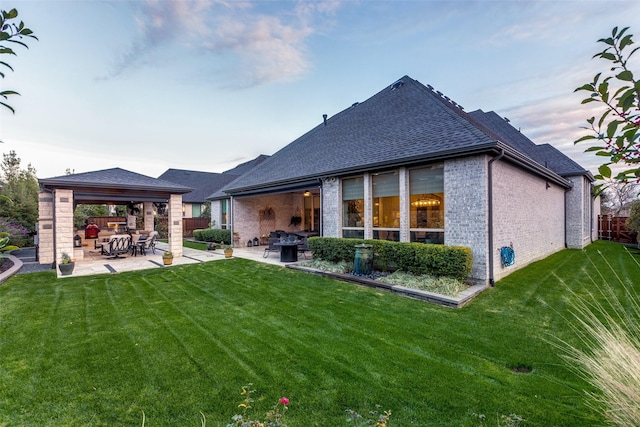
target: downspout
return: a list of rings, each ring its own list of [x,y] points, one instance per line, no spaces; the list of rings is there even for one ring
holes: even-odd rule
[[[228,214],[229,218],[228,219],[228,223],[230,230],[230,240],[229,244],[232,248],[233,246],[233,239],[234,225],[233,204],[233,196],[231,195],[229,199]]]
[[[323,198],[324,198],[323,194],[323,190],[322,181],[319,190],[320,199],[319,208],[320,213],[319,211],[320,216],[319,221],[319,232],[321,237],[324,236],[324,231],[323,210]],[[312,208],[313,206],[313,201],[312,203]]]
[[[564,214],[564,245],[565,249],[568,248],[568,229],[567,225],[568,217],[567,213],[568,207],[567,196],[568,192],[572,190],[572,187],[564,190],[564,210],[563,208]]]
[[[493,248],[494,244],[493,239],[493,183],[492,166],[495,161],[504,157],[505,151],[501,147],[500,154],[488,161],[488,250],[489,272],[489,283],[491,287],[495,287],[494,272]]]
[[[590,198],[591,200],[590,217],[589,231],[590,235],[590,243],[593,243],[593,236],[594,216],[594,212],[595,200],[593,188],[593,184],[590,184]]]

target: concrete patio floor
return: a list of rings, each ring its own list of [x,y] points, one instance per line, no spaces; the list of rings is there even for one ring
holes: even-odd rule
[[[134,256],[128,255],[115,259],[106,257],[97,253],[86,251],[84,259],[76,261],[73,273],[67,276],[61,276],[59,270],[57,270],[58,277],[62,278],[83,276],[97,274],[105,274],[154,268],[165,268],[162,258],[162,253],[168,249],[168,244],[159,241],[156,245],[156,253]],[[183,256],[174,258],[172,266],[205,262],[226,260],[222,250],[204,251],[183,247]],[[233,257],[243,258],[270,264],[284,266],[291,263],[280,262],[280,257],[278,253],[270,253],[265,259],[263,256],[266,245],[247,248],[234,248]]]

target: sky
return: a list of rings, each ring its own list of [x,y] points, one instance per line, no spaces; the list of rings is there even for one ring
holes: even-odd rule
[[[8,98],[16,113],[0,108],[0,147],[4,154],[14,150],[24,169],[31,163],[40,178],[119,167],[156,178],[169,168],[221,172],[263,154],[271,155],[322,122],[323,113],[331,117],[356,102],[362,102],[405,75],[437,89],[467,110],[495,111],[539,145],[548,142],[594,173],[604,158],[583,152],[588,146],[572,142],[582,135],[595,103],[580,105],[584,95],[573,90],[591,81],[597,72],[609,70],[606,61],[591,58],[605,47],[596,41],[611,34],[613,27],[630,27],[637,44],[640,39],[640,0],[520,1],[408,1],[332,0],[328,1],[120,0],[2,0],[1,10],[18,9],[19,17],[40,40],[25,40],[30,48],[15,47],[17,56],[2,55],[15,71],[4,70],[5,78],[0,80],[0,90],[15,90],[21,95]],[[637,57],[631,69],[640,70]]]

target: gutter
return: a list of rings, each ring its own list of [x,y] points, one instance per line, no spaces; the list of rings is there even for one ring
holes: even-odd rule
[[[564,210],[563,208],[564,214],[563,213],[564,220],[563,218],[564,224],[564,246],[566,250],[568,247],[568,230],[567,223],[568,217],[567,212],[568,204],[567,199],[567,195],[571,188],[564,190]]]
[[[495,161],[503,158],[505,154],[505,150],[502,148],[499,154],[488,162],[488,250],[489,272],[489,283],[491,287],[495,287],[494,271],[494,267],[493,248],[494,250],[493,231],[493,183],[492,166]]]

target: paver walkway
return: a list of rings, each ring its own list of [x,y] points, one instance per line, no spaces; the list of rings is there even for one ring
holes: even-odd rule
[[[111,259],[98,254],[87,253],[84,260],[77,261],[72,275],[67,277],[73,277],[97,274],[107,274],[153,268],[164,268],[162,257],[163,252],[169,249],[165,242],[157,242],[156,254],[150,253],[144,256],[132,256],[128,255],[121,258]],[[210,251],[204,251],[183,247],[183,256],[174,258],[173,265],[179,265],[222,260],[226,260],[222,250]],[[35,259],[35,248],[25,248],[11,253],[24,263],[17,274],[52,270],[51,265],[38,263]],[[265,245],[251,248],[234,248],[234,257],[244,258],[276,265],[285,266],[286,264],[281,262],[278,254],[271,252],[267,258],[263,257]]]

